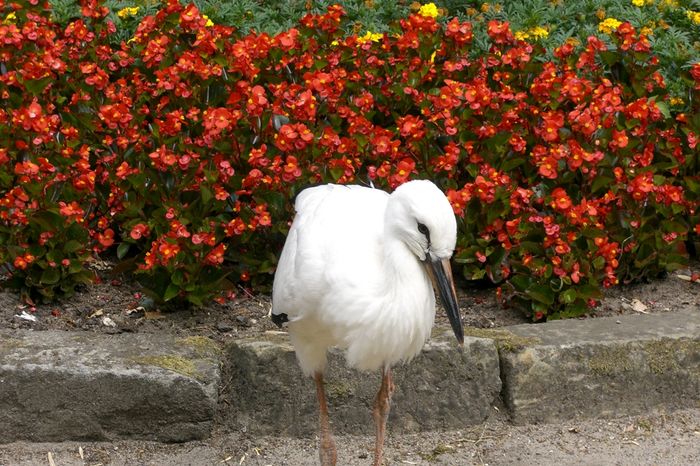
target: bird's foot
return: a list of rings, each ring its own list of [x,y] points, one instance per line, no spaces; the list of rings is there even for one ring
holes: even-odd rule
[[[321,466],[335,466],[337,462],[337,453],[335,443],[332,437],[329,436],[325,438],[322,438],[320,443],[319,454]]]

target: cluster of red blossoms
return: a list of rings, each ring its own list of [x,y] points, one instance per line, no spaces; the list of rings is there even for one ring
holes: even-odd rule
[[[243,36],[233,28],[212,23],[193,6],[170,0],[154,15],[143,18],[132,39],[115,47],[108,41],[115,28],[98,0],[82,0],[82,17],[63,27],[52,23],[47,9],[37,1],[0,2],[0,60],[5,70],[0,76],[0,169],[0,261],[13,264],[17,276],[43,289],[65,287],[91,254],[115,247],[118,257],[134,256],[145,283],[166,300],[179,296],[198,303],[222,290],[226,281],[262,277],[272,270],[297,191],[309,184],[367,182],[390,189],[414,177],[432,178],[444,188],[456,214],[462,219],[456,257],[467,277],[506,281],[509,296],[524,303],[534,319],[558,312],[574,313],[594,302],[598,283],[606,286],[675,264],[678,249],[691,231],[698,232],[697,120],[683,113],[671,114],[666,91],[647,39],[626,22],[617,29],[613,51],[595,36],[582,45],[563,44],[549,61],[541,48],[515,37],[506,22],[491,21],[486,26],[492,49],[481,57],[472,55],[473,25],[454,18],[444,23],[416,12],[400,22],[393,32],[372,40],[343,35],[344,9],[334,5],[321,15],[307,15],[294,27],[275,36],[253,33]],[[611,58],[633,78],[616,81],[609,69]],[[67,240],[81,234],[89,241],[80,249]],[[700,84],[700,65],[692,66],[689,77]],[[60,276],[45,270],[61,268]]]

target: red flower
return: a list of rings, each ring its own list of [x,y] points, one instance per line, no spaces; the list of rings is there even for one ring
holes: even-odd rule
[[[471,42],[473,38],[472,27],[471,23],[466,22],[461,24],[457,18],[453,18],[446,26],[445,31],[445,36],[451,38],[458,46],[466,44]]]
[[[609,144],[609,147],[613,150],[626,147],[629,141],[625,130],[620,131],[613,129],[612,132],[612,139]]]
[[[637,176],[632,180],[628,184],[627,191],[632,194],[632,197],[637,201],[641,201],[646,199],[649,193],[653,191],[654,186],[653,181],[653,176],[651,172],[647,172]]]
[[[177,255],[180,251],[180,246],[176,244],[169,242],[170,241],[161,240],[157,250],[160,256],[163,260],[163,263],[166,264],[171,259]]]
[[[508,141],[511,146],[515,152],[521,153],[525,151],[527,144],[526,140],[516,133],[513,133]]]
[[[416,165],[414,160],[407,157],[400,160],[397,165],[393,175],[391,176],[390,183],[393,186],[397,186],[407,181],[412,173],[415,172]]]
[[[691,66],[690,73],[695,82],[695,89],[700,89],[700,63],[695,63]]]
[[[219,265],[223,263],[225,251],[226,251],[226,246],[224,243],[220,243],[207,254],[205,258],[205,262],[210,265]]]
[[[28,264],[24,257],[19,256],[14,259],[14,260],[13,264],[15,268],[20,270],[24,270],[27,268]]]
[[[557,187],[552,192],[551,196],[552,198],[551,207],[560,211],[565,212],[569,210],[572,206],[572,202],[570,198],[564,189]]]
[[[538,127],[536,131],[539,136],[544,140],[548,142],[553,142],[559,140],[559,131],[564,125],[564,115],[560,112],[546,112],[541,115],[542,119],[542,123]]]
[[[98,242],[105,248],[109,247],[110,246],[114,243],[114,232],[113,230],[108,228],[103,233],[99,233],[97,234]]]
[[[290,51],[296,48],[298,44],[299,31],[294,28],[279,34],[275,38],[276,42],[283,51]]]
[[[495,20],[490,20],[488,23],[488,27],[487,32],[489,36],[494,42],[496,44],[505,44],[514,42],[514,37],[510,29],[510,26],[508,22],[502,22]]]
[[[400,117],[397,120],[399,133],[405,138],[410,139],[421,139],[425,135],[424,122],[421,118],[411,115]]]
[[[446,194],[455,214],[459,216],[463,216],[465,211],[466,205],[469,201],[471,197],[467,190],[459,190],[449,189]]]
[[[296,157],[290,155],[286,157],[286,161],[283,167],[282,179],[287,182],[291,182],[295,180],[300,177],[302,173],[301,169],[298,165]]]
[[[148,226],[144,224],[140,223],[138,224],[137,224],[133,227],[132,228],[130,232],[130,237],[135,240],[138,240],[143,237],[148,235],[150,231]]]
[[[556,159],[550,156],[544,158],[538,168],[538,173],[542,176],[549,179],[556,179],[558,176],[557,168],[558,170],[558,163]]]
[[[242,219],[237,217],[232,220],[227,224],[225,228],[225,232],[227,236],[241,235],[246,231],[246,226]]]

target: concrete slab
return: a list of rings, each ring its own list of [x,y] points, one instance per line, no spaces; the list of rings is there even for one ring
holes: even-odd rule
[[[42,441],[137,439],[176,442],[205,438],[209,435],[215,416],[220,374],[219,370],[218,347],[211,340],[201,337],[179,339],[161,335],[133,334],[107,336],[87,333],[14,331],[4,331],[0,332],[0,443],[21,440]]]
[[[700,310],[696,311],[550,322],[545,324],[507,327],[502,330],[515,336],[516,345],[501,345],[500,353],[504,400],[515,423],[552,422],[580,417],[607,417],[643,413],[653,409],[700,408]]]
[[[479,338],[466,338],[464,350],[459,352],[451,332],[441,331],[426,346],[421,354],[408,364],[394,368],[394,381],[396,385],[388,427],[395,432],[411,432],[440,429],[455,429],[482,422],[488,415],[498,398],[501,387],[497,349],[493,341]],[[227,348],[228,379],[224,383],[227,388],[224,398],[229,402],[223,416],[228,427],[256,433],[307,436],[316,434],[318,427],[318,407],[314,385],[311,379],[303,375],[298,367],[294,351],[286,335],[278,335],[262,340],[237,341]],[[331,419],[334,431],[340,433],[373,433],[374,427],[371,410],[380,382],[380,374],[358,372],[347,368],[341,351],[333,351],[329,359],[329,369],[325,379]]]

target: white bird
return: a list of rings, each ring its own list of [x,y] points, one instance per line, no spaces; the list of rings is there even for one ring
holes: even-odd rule
[[[346,349],[347,364],[360,370],[382,370],[382,382],[375,401],[373,414],[376,426],[375,465],[382,464],[384,436],[394,386],[391,375],[391,366],[409,360],[419,353],[430,334],[435,314],[435,298],[431,282],[438,291],[458,341],[463,344],[463,332],[449,260],[456,244],[456,223],[453,211],[446,197],[432,182],[415,180],[401,185],[390,195],[384,191],[358,186],[324,185],[306,189],[299,194],[295,204],[296,214],[284,246],[274,279],[272,319],[278,325],[288,321],[288,329],[301,369],[315,380],[320,410],[320,459],[322,465],[335,465],[337,457],[335,445],[331,432],[323,383],[328,348],[336,346]]]

